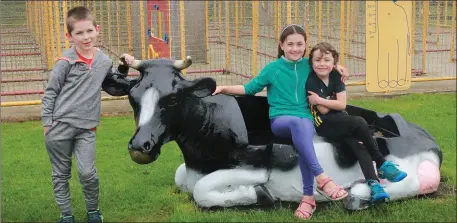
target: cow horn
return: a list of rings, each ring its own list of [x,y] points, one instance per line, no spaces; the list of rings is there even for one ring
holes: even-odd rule
[[[174,65],[175,68],[181,70],[188,68],[192,63],[192,60],[190,56],[187,56],[185,60],[175,60]]]

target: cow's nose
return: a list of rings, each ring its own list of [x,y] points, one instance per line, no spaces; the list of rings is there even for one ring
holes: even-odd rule
[[[152,148],[151,143],[150,141],[142,139],[139,138],[141,137],[133,137],[130,141],[128,147],[129,150],[138,150],[142,151],[146,153],[148,153],[150,152]]]
[[[136,135],[132,137],[129,142],[129,147],[128,145],[129,150],[141,150],[141,145],[138,139],[138,137],[136,137]]]

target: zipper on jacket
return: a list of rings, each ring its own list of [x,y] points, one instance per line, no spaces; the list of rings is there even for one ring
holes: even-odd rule
[[[295,91],[296,95],[296,102],[298,102],[298,76],[296,68],[296,64],[295,62],[294,66],[296,77],[296,93]]]

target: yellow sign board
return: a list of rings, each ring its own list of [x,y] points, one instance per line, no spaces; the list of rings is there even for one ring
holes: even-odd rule
[[[411,25],[412,1],[366,1],[366,88],[368,92],[383,92],[405,90],[411,86]]]

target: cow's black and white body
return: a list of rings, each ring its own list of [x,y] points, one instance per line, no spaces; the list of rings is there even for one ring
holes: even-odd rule
[[[190,192],[200,207],[227,207],[244,205],[271,204],[276,200],[299,202],[302,195],[302,184],[297,155],[291,141],[274,137],[271,132],[268,116],[268,104],[266,98],[261,96],[250,96],[236,97],[224,95],[211,96],[216,84],[213,79],[203,78],[192,81],[185,80],[172,61],[162,59],[140,62],[132,65],[142,73],[139,79],[119,82],[119,86],[113,85],[116,90],[125,89],[131,103],[137,123],[137,129],[129,144],[129,152],[135,162],[145,164],[156,160],[164,143],[174,140],[182,151],[185,163],[178,167],[175,178],[176,185],[184,191]],[[437,191],[440,179],[441,152],[434,139],[423,129],[406,121],[398,114],[385,115],[348,105],[347,113],[361,116],[370,124],[374,132],[383,134],[375,137],[385,158],[399,164],[409,176],[399,183],[386,183],[386,191],[394,200]],[[357,161],[344,145],[328,142],[317,136],[313,139],[318,159],[325,172],[334,179],[336,183],[350,189],[350,196],[346,199],[345,206],[350,209],[359,209],[367,205],[365,201],[369,200],[369,191],[365,184],[358,182],[364,178]],[[317,202],[326,201],[324,197],[315,192]],[[190,60],[183,64],[190,65]]]

